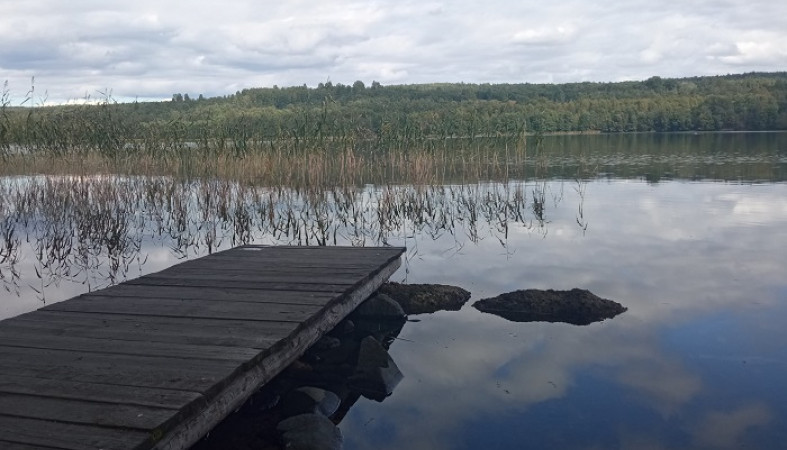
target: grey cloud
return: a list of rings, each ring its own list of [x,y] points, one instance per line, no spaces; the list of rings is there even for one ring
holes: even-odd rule
[[[655,75],[675,77],[763,70],[784,70],[786,33],[781,18],[787,14],[784,2],[758,1],[631,2],[611,1],[593,3],[572,1],[550,4],[493,0],[485,2],[345,1],[331,3],[297,2],[192,2],[186,7],[150,0],[122,4],[91,1],[63,2],[52,1],[19,2],[5,9],[0,24],[4,39],[0,46],[0,77],[8,79],[12,87],[25,86],[32,75],[52,83],[48,87],[53,99],[73,97],[75,91],[97,86],[131,86],[131,90],[115,89],[119,97],[132,98],[143,92],[156,98],[170,98],[169,86],[179,86],[178,91],[198,91],[221,95],[228,86],[290,85],[315,84],[330,77],[334,82],[350,83],[356,79],[377,80],[385,84],[435,82],[558,82],[642,79]]]

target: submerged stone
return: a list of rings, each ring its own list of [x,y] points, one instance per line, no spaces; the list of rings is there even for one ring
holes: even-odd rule
[[[336,348],[340,346],[342,342],[338,338],[326,335],[320,338],[310,349],[310,351],[315,352],[319,352],[328,350]]]
[[[533,289],[516,291],[502,294],[496,297],[479,300],[472,305],[480,311],[496,315],[515,322],[529,322],[533,321],[562,322],[578,325],[584,325],[614,317],[628,310],[619,303],[599,297],[587,290],[575,288],[569,291],[545,290],[539,290]]]
[[[384,347],[372,336],[362,339],[355,372],[348,379],[348,384],[350,388],[357,391],[369,399],[381,401],[391,394],[396,386],[402,380],[403,375]]]
[[[381,286],[378,292],[387,295],[399,304],[407,315],[416,314],[431,313],[442,310],[451,311],[459,310],[470,298],[470,292],[455,286],[435,284],[405,284],[390,282]]]
[[[348,318],[346,318],[338,324],[336,328],[332,329],[330,333],[335,336],[339,336],[339,337],[348,335],[354,332],[355,328],[354,322]]]
[[[332,415],[338,408],[340,403],[340,399],[335,393],[315,387],[305,386],[293,390],[287,393],[283,398],[281,404],[282,415],[286,417],[309,413],[318,413],[328,417]]]
[[[361,335],[373,336],[377,340],[385,344],[390,344],[391,340],[400,333],[406,322],[404,319],[391,320],[371,319],[359,319],[355,322],[357,332]]]
[[[399,320],[406,320],[406,315],[401,306],[387,295],[378,293],[374,295],[359,305],[351,316],[355,319]]]
[[[352,356],[356,355],[359,347],[359,342],[352,339],[343,339],[337,347],[322,351],[317,355],[317,359],[320,364],[338,365],[346,363],[351,365],[354,361]]]
[[[343,438],[340,429],[333,424],[333,422],[322,414],[311,413],[298,415],[284,420],[277,425],[277,429],[281,434],[281,440],[285,449],[292,450],[338,450],[342,448],[343,444]]]

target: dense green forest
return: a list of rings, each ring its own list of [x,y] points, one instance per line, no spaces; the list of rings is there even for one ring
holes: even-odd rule
[[[296,144],[338,142],[346,146],[361,142],[384,143],[458,138],[515,137],[530,133],[573,132],[663,132],[735,130],[787,130],[787,72],[668,79],[655,77],[642,81],[607,83],[531,84],[437,84],[384,86],[374,81],[368,86],[359,80],[351,85],[325,83],[313,88],[305,86],[245,89],[227,97],[206,98],[179,93],[166,102],[117,103],[108,95],[96,105],[30,106],[21,107],[8,104],[8,90],[4,88],[0,126],[0,146],[7,151],[12,147],[66,152],[75,149],[111,152],[132,148],[155,152],[190,141],[201,147],[231,147],[236,153],[282,140]]]

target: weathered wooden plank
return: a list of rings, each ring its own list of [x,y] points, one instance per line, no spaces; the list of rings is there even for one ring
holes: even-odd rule
[[[198,319],[149,316],[121,315],[115,314],[109,315],[89,313],[50,311],[40,311],[36,314],[20,316],[4,322],[2,328],[22,332],[39,333],[51,336],[62,336],[170,343],[178,344],[231,346],[266,349],[277,341],[286,338],[299,324],[295,322],[273,322],[215,319]]]
[[[113,354],[170,357],[189,359],[217,359],[222,360],[244,362],[259,355],[260,349],[209,345],[178,344],[170,342],[165,343],[135,340],[123,340],[115,339],[60,336],[53,340],[51,335],[43,335],[37,332],[21,332],[17,329],[13,330],[0,329],[0,342],[4,346],[24,348],[30,348],[79,351],[87,353],[104,353]]]
[[[322,309],[316,305],[303,305],[214,301],[169,299],[130,297],[116,297],[93,295],[79,297],[63,302],[53,304],[40,309],[44,311],[55,311],[88,312],[110,314],[128,314],[173,317],[216,318],[246,320],[279,321],[300,322]]]
[[[0,411],[5,415],[33,419],[52,420],[64,422],[113,427],[120,427],[148,431],[165,426],[180,418],[177,411],[147,406],[131,405],[116,403],[98,402],[70,399],[50,398],[38,395],[25,395],[5,393],[0,393]]]
[[[303,273],[319,276],[331,276],[362,277],[375,267],[368,265],[359,265],[355,267],[337,266],[335,260],[332,266],[327,264],[320,266],[309,265],[307,261],[302,265],[289,264],[285,266],[278,264],[264,264],[254,260],[247,261],[243,260],[243,265],[219,264],[217,260],[206,262],[198,260],[191,264],[180,265],[158,272],[160,274],[194,273],[217,274],[231,273],[235,274],[254,275],[260,274],[271,275],[289,275]]]
[[[366,272],[376,267],[373,261],[361,262],[352,260],[342,261],[335,258],[326,258],[311,260],[307,258],[282,258],[263,261],[251,258],[237,258],[230,256],[222,256],[206,261],[198,260],[185,264],[173,266],[171,270],[202,269],[219,266],[226,267],[236,267],[240,265],[250,270],[270,271],[275,272],[287,268],[298,271],[313,270],[319,273],[345,273],[357,271]]]
[[[143,387],[186,390],[205,394],[218,388],[238,368],[237,364],[224,361],[189,360],[183,359],[118,355],[92,354],[61,350],[25,349],[0,346],[0,358],[4,363],[0,368],[0,373],[18,376],[32,376],[42,378],[81,382],[110,384]]]
[[[171,327],[165,330],[155,330],[155,334],[145,334],[137,330],[127,331],[103,328],[99,329],[83,329],[75,328],[63,329],[54,324],[31,321],[28,326],[18,326],[8,327],[21,332],[35,332],[55,338],[63,336],[67,336],[101,339],[114,339],[131,341],[152,342],[194,345],[217,345],[227,347],[240,347],[260,349],[266,349],[281,338],[285,338],[288,333],[282,333],[280,338],[273,337],[270,333],[265,336],[258,336],[239,333],[224,332],[212,330],[205,330],[201,331],[192,327],[180,329],[176,327]],[[294,326],[296,322],[285,322]]]
[[[147,448],[154,443],[149,432],[120,428],[114,428],[63,423],[54,421],[40,420],[0,415],[0,441],[5,441],[17,444],[25,444],[36,448],[47,447],[71,450],[122,449],[136,450],[135,449]]]
[[[288,339],[280,341],[275,348],[265,360],[265,364],[255,364],[245,371],[238,374],[233,381],[224,387],[200,414],[192,415],[182,422],[180,426],[168,433],[155,447],[160,450],[173,450],[186,448],[192,445],[211,429],[219,421],[242,404],[249,394],[249,390],[255,390],[260,386],[269,381],[282,370],[294,361],[317,340],[329,331],[370,295],[398,269],[400,262],[398,257],[387,260],[375,271],[353,290],[342,296],[338,296],[318,315],[312,316],[299,326],[297,330]]]
[[[207,287],[211,288],[238,289],[252,289],[301,292],[317,292],[342,293],[352,286],[345,284],[313,284],[293,282],[266,282],[256,283],[243,280],[186,280],[175,278],[158,277],[154,275],[149,275],[141,278],[125,282],[130,285],[176,286]]]
[[[267,255],[291,255],[296,254],[309,255],[332,254],[348,254],[353,256],[353,258],[360,257],[365,254],[386,255],[392,255],[396,258],[403,253],[404,248],[400,247],[364,247],[342,246],[298,246],[276,245],[264,245],[248,244],[243,246],[225,250],[211,254],[206,256],[207,258],[231,254],[232,255],[246,255],[250,254],[261,253],[263,257]]]
[[[102,314],[86,312],[51,311],[39,310],[33,313],[25,314],[3,321],[3,326],[20,322],[28,323],[33,322],[50,322],[56,325],[61,325],[67,330],[70,326],[84,328],[117,328],[142,329],[146,326],[151,327],[142,331],[147,333],[172,327],[193,328],[221,331],[227,334],[248,334],[265,335],[270,332],[272,337],[280,337],[282,332],[288,332],[293,330],[297,327],[297,323],[274,321],[239,320],[231,319],[209,318],[169,317],[129,314]]]
[[[259,249],[246,247],[218,253],[204,257],[204,261],[210,261],[223,259],[244,260],[253,260],[259,262],[275,262],[286,261],[295,263],[302,262],[333,262],[335,267],[337,263],[343,264],[345,259],[354,264],[361,264],[378,265],[381,260],[398,258],[402,253],[397,249],[367,250],[359,252],[350,248],[328,247],[318,249],[313,247],[295,248],[275,248],[271,247]]]
[[[7,450],[59,450],[63,450],[55,447],[36,445],[23,444],[15,443],[7,441],[0,440],[0,449]]]
[[[406,249],[402,247],[384,246],[375,246],[371,247],[359,246],[312,246],[290,245],[248,244],[233,249],[223,250],[222,252],[228,252],[241,250],[248,251],[256,251],[262,249],[266,251],[274,250],[275,251],[288,252],[291,250],[312,250],[315,252],[337,252],[341,251],[354,253],[362,251],[373,252],[398,252],[399,255]],[[213,255],[221,253],[218,252]]]
[[[198,281],[205,284],[214,281],[225,283],[239,282],[245,285],[263,286],[276,283],[287,285],[292,284],[302,285],[307,288],[313,285],[326,285],[353,286],[361,276],[354,276],[334,274],[318,275],[307,272],[286,274],[276,273],[272,274],[262,273],[247,273],[235,271],[229,271],[225,273],[190,273],[186,271],[176,271],[168,272],[164,271],[146,277],[143,279],[182,280],[189,282]]]
[[[5,374],[0,374],[0,392],[5,393],[37,395],[54,398],[82,400],[144,406],[177,410],[204,397],[199,393],[180,390],[173,390],[78,382],[74,382],[56,379],[56,380],[33,377],[23,377]]]
[[[110,288],[71,299],[0,323],[0,442],[22,448],[136,448],[183,449],[192,444],[261,385],[273,377],[362,301],[396,270],[403,249],[282,248],[253,246],[225,251]],[[151,432],[134,434],[135,429]]]
[[[211,257],[204,261],[200,261],[199,265],[211,263],[220,263],[230,265],[243,265],[247,263],[252,264],[256,267],[262,267],[291,266],[295,269],[306,269],[310,268],[321,269],[334,269],[339,265],[349,268],[374,268],[380,260],[380,257],[370,255],[366,257],[354,257],[350,260],[344,261],[347,257],[341,254],[333,255],[306,255],[302,256],[294,255],[284,255],[276,257],[257,257],[250,255],[245,256],[236,254]],[[172,266],[176,268],[179,266]]]
[[[170,367],[166,369],[149,366],[134,366],[130,364],[109,366],[91,363],[81,364],[77,367],[69,366],[59,363],[54,366],[49,366],[33,361],[28,361],[18,364],[17,369],[10,371],[4,367],[0,367],[0,374],[12,374],[17,376],[90,383],[145,388],[153,388],[194,392],[207,396],[216,389],[218,384],[223,382],[230,376],[231,371],[227,369],[220,373],[205,371],[197,372],[193,370],[176,370]]]
[[[234,361],[212,359],[198,360],[158,356],[91,353],[78,350],[25,348],[7,346],[0,342],[0,355],[5,363],[11,365],[28,361],[44,364],[69,364],[77,362],[81,364],[89,363],[104,364],[108,366],[125,365],[154,366],[161,368],[170,368],[182,370],[206,370],[222,372],[227,368],[237,368],[238,364]]]
[[[280,303],[318,305],[323,305],[335,296],[335,293],[315,292],[303,292],[269,291],[257,289],[243,289],[179,286],[158,286],[121,284],[99,291],[83,294],[83,296],[147,297],[196,300],[212,300],[265,303]]]

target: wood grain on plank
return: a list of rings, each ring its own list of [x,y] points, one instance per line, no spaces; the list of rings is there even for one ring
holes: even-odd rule
[[[56,398],[105,402],[113,402],[122,404],[146,406],[176,410],[181,408],[185,405],[202,398],[201,393],[185,391],[92,383],[74,382],[56,379],[55,380],[32,377],[23,377],[4,374],[0,374],[0,392],[7,393],[36,395]]]
[[[189,360],[178,358],[96,354],[73,351],[18,348],[2,346],[0,342],[0,359],[5,363],[0,366],[0,373],[21,376],[29,376],[78,382],[86,382],[145,387],[186,390],[205,393],[227,379],[240,366],[232,362],[224,361]]]
[[[278,291],[309,292],[318,292],[341,293],[347,290],[352,285],[344,284],[311,284],[307,282],[254,282],[242,279],[232,280],[207,280],[193,279],[189,280],[178,278],[159,277],[155,274],[126,282],[127,284],[132,285],[174,286],[218,288],[232,289],[236,288],[241,289],[254,289]]]
[[[247,302],[258,303],[279,303],[321,305],[335,297],[334,293],[317,292],[295,292],[262,290],[258,288],[254,289],[181,286],[158,286],[121,284],[99,291],[83,294],[83,297],[100,296],[172,298],[186,300],[205,300]]]
[[[95,295],[88,297],[78,297],[68,301],[53,304],[41,309],[47,311],[91,312],[95,313],[148,315],[172,317],[215,318],[247,320],[300,322],[319,311],[321,307],[317,305],[303,305],[264,303],[232,302],[201,300],[162,299],[156,298],[99,296]]]
[[[247,246],[220,252],[112,287],[87,294],[0,322],[0,433],[0,445],[4,448],[44,448],[81,449],[85,448],[186,449],[263,384],[287,366],[359,304],[397,269],[403,249]]]
[[[54,398],[37,395],[14,394],[4,393],[0,397],[0,410],[3,415],[64,422],[68,423],[94,425],[109,427],[120,427],[148,431],[164,426],[169,422],[178,418],[178,413],[173,414],[173,410],[146,406],[121,404],[116,402],[103,402],[69,399]]]
[[[64,423],[55,421],[32,419],[0,415],[0,441],[5,441],[41,447],[51,447],[70,450],[123,449],[128,449],[132,450],[149,447],[153,444],[153,440],[148,432],[136,430]]]
[[[25,333],[13,332],[0,328],[0,342],[4,346],[27,348],[79,351],[89,353],[170,357],[191,359],[222,360],[243,362],[255,357],[260,353],[260,349],[209,345],[178,344],[170,342],[164,343],[156,342],[98,338],[72,337],[61,336],[53,340],[50,335],[42,335],[38,333]]]

